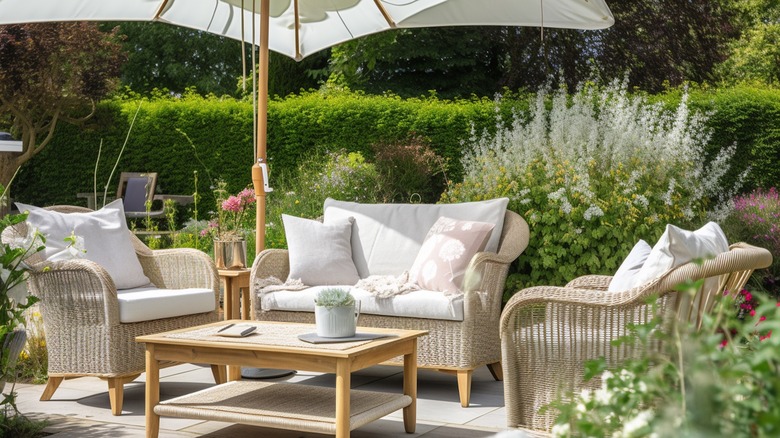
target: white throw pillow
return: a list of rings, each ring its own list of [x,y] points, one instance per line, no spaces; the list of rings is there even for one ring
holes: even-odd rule
[[[46,237],[46,248],[43,254],[47,260],[54,261],[72,258],[67,252],[68,243],[63,240],[72,233],[84,239],[85,258],[98,264],[106,270],[114,282],[117,289],[125,289],[150,285],[150,280],[144,273],[133,246],[127,226],[121,198],[96,211],[81,213],[62,213],[16,202],[18,210],[30,212],[27,221]]]
[[[666,230],[649,254],[646,262],[630,284],[630,288],[644,284],[660,276],[669,270],[697,259],[712,258],[729,250],[727,238],[717,223],[709,222],[700,229],[693,231],[687,231],[673,225],[667,225]]]
[[[462,291],[465,271],[474,255],[478,252],[483,251],[491,235],[494,225],[490,223],[471,221],[463,221],[445,217],[440,217],[431,228],[410,270],[410,276],[423,289],[454,293]]]
[[[645,240],[639,240],[632,249],[626,258],[622,263],[614,275],[608,287],[608,292],[616,292],[630,289],[633,279],[641,269],[646,261],[651,251],[650,245]]]
[[[290,271],[288,279],[299,279],[306,285],[312,286],[321,285],[355,285],[359,279],[356,267],[352,259],[351,239],[353,219],[349,218],[342,220],[334,220],[327,224],[312,220],[300,218],[282,214],[287,242],[290,265]]]

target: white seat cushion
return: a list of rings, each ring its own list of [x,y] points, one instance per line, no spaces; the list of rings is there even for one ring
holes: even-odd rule
[[[419,290],[396,296],[392,298],[378,298],[366,291],[352,286],[336,286],[348,289],[360,304],[361,313],[390,316],[433,319],[459,321],[463,321],[463,295],[453,296],[446,296],[442,293],[437,291]],[[261,307],[265,310],[298,311],[314,312],[314,297],[323,289],[335,286],[316,286],[305,289],[294,291],[277,291],[263,295],[261,299]]]
[[[171,289],[160,289],[150,285],[148,286],[117,290],[117,296],[119,305],[120,323],[130,323],[195,314],[214,311],[216,307],[215,290],[203,288]]]
[[[352,234],[352,256],[360,277],[365,278],[371,275],[397,275],[410,270],[430,229],[439,218],[443,216],[459,220],[487,222],[495,225],[484,251],[497,252],[509,198],[502,198],[485,201],[450,204],[363,204],[351,202],[339,201],[328,198],[324,204],[324,223],[330,223],[335,220],[354,217],[355,222]]]

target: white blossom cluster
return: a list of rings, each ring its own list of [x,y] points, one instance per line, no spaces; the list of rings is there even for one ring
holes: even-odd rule
[[[722,204],[727,203],[738,187],[724,188],[720,183],[736,150],[735,146],[724,149],[711,160],[705,160],[705,148],[710,140],[711,132],[705,125],[707,115],[689,110],[687,89],[675,111],[666,110],[660,103],[652,104],[642,95],[628,93],[627,81],[616,80],[604,87],[580,86],[575,94],[569,95],[562,86],[554,91],[543,89],[538,93],[526,117],[515,115],[508,127],[498,118],[495,135],[473,132],[468,143],[473,147],[463,156],[464,181],[483,192],[500,192],[498,185],[513,181],[509,196],[522,204],[530,202],[522,184],[523,176],[533,161],[541,159],[550,186],[549,201],[567,214],[571,211],[574,194],[578,194],[579,203],[587,213],[586,221],[603,215],[594,180],[617,169],[625,169],[629,176],[620,181],[620,190],[625,196],[625,203],[645,211],[653,205],[675,205],[690,218],[700,209],[705,199],[716,199]],[[668,187],[650,191],[646,185],[650,177],[657,187]],[[716,212],[728,210],[719,205],[709,209]],[[561,176],[560,163],[566,163],[565,175]]]

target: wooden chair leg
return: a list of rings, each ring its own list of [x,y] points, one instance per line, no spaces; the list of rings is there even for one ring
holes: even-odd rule
[[[49,401],[52,397],[55,392],[64,379],[64,377],[49,377],[45,388],[40,398],[40,401]]]
[[[121,415],[122,410],[123,406],[123,395],[124,383],[122,377],[118,378],[108,378],[109,396],[112,415],[117,416]]]
[[[468,407],[469,405],[471,385],[472,375],[473,370],[458,370],[457,373],[458,388],[459,392],[460,400],[462,407]]]
[[[121,415],[123,406],[123,401],[124,385],[131,382],[141,375],[139,373],[134,375],[115,377],[106,379],[108,383],[110,404],[111,406],[112,415],[117,416]]]
[[[491,373],[491,374],[496,381],[502,381],[503,379],[503,371],[501,362],[495,362],[497,363],[487,364],[488,368]]]

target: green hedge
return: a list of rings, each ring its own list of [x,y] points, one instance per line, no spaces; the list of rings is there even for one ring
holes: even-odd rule
[[[200,217],[213,206],[209,188],[211,179],[223,178],[231,191],[237,191],[251,183],[250,169],[253,162],[252,108],[250,102],[230,99],[189,95],[179,98],[164,98],[152,100],[111,100],[100,103],[95,116],[87,125],[77,127],[60,123],[53,143],[22,168],[14,188],[14,199],[38,205],[85,203],[76,198],[76,193],[92,191],[94,173],[101,139],[103,143],[97,174],[100,194],[118,156],[134,114],[140,108],[126,147],[109,187],[109,194],[114,194],[119,171],[158,171],[158,184],[165,193],[190,194],[194,192],[193,171],[199,171],[198,191],[202,196]],[[271,101],[269,105],[268,156],[272,173],[292,169],[302,157],[316,151],[344,149],[361,152],[370,159],[372,143],[382,141],[401,141],[412,135],[421,136],[429,141],[436,152],[448,160],[448,177],[458,179],[460,174],[461,141],[468,137],[472,122],[479,130],[490,129],[493,124],[494,105],[491,100],[449,101],[434,99],[405,99],[340,92],[326,94],[312,93]],[[519,102],[509,100],[504,106],[507,113]]]
[[[780,90],[747,85],[718,89],[695,89],[690,92],[690,107],[710,115],[708,124],[714,131],[710,143],[709,155],[713,156],[721,149],[736,144],[737,150],[731,171],[726,181],[729,187],[747,167],[751,168],[741,190],[744,194],[755,188],[767,188],[780,186],[780,106]],[[677,90],[657,97],[670,106],[677,106],[681,93]]]
[[[75,194],[92,190],[95,165],[101,140],[103,145],[97,173],[100,193],[110,173],[139,104],[140,110],[125,151],[109,186],[109,194],[114,192],[120,171],[155,171],[159,173],[159,185],[165,193],[190,194],[194,192],[193,171],[199,171],[198,191],[204,196],[200,206],[200,218],[212,207],[209,177],[226,179],[230,191],[237,191],[250,183],[250,169],[253,159],[252,109],[249,101],[188,95],[179,98],[168,97],[151,100],[110,100],[99,103],[96,115],[80,128],[60,122],[54,141],[41,153],[23,167],[13,188],[13,196],[17,200],[39,205],[84,203]],[[460,181],[461,141],[467,138],[472,125],[478,130],[494,128],[494,102],[490,100],[448,101],[434,98],[414,99],[331,91],[326,93],[314,92],[271,101],[269,107],[268,150],[273,186],[273,172],[290,169],[304,156],[315,150],[337,150],[359,151],[371,160],[371,143],[398,141],[415,134],[429,140],[434,150],[448,160],[448,178]],[[778,186],[780,176],[780,90],[740,86],[735,88],[694,90],[691,94],[691,106],[711,113],[710,124],[714,131],[711,146],[717,149],[737,142],[739,150],[737,168],[743,169],[750,164],[753,170],[745,188]],[[506,116],[514,109],[527,109],[527,99],[522,96],[505,96],[500,111]],[[675,106],[681,93],[674,91],[654,98]],[[192,140],[192,147],[182,131]]]

